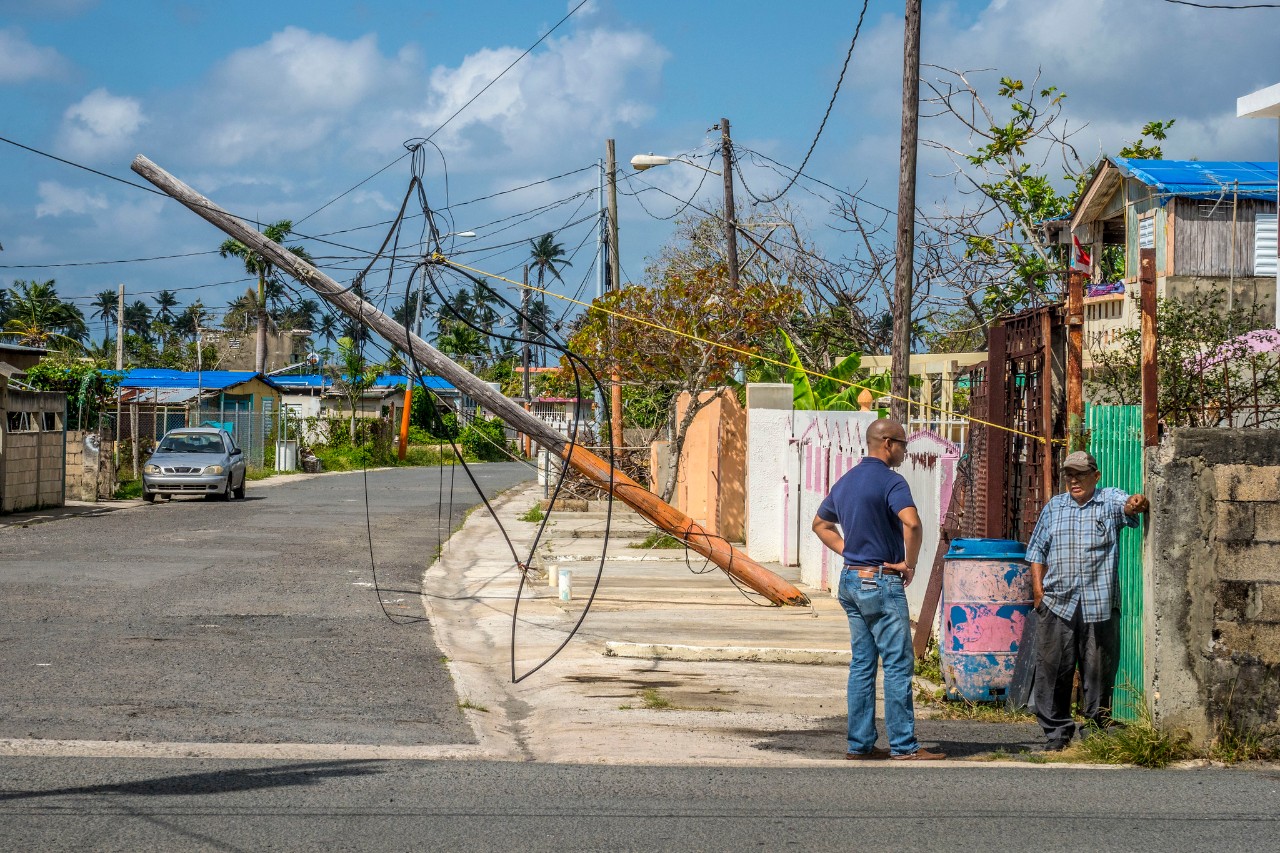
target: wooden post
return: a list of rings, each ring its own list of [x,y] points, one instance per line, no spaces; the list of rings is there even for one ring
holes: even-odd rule
[[[1003,324],[998,323],[989,330],[989,345],[986,382],[987,386],[988,414],[987,419],[991,425],[986,428],[986,473],[985,516],[982,535],[991,538],[1002,538],[1008,535],[1004,528],[1006,491],[1008,434],[1004,429],[1007,425],[1007,391],[1006,387],[1007,329]]]
[[[1158,344],[1156,332],[1155,249],[1141,249],[1139,277],[1141,322],[1141,391],[1143,440],[1144,446],[1153,446],[1158,443],[1158,379],[1157,368]]]
[[[732,166],[733,158],[729,119],[722,117],[720,121],[722,156],[725,215],[726,253],[730,289],[736,293],[739,287],[739,269],[737,249],[737,229]]]
[[[412,380],[406,386],[401,419],[398,446],[398,458],[401,462],[406,459],[407,451],[408,433],[411,417],[411,404],[413,388]]]
[[[1084,435],[1084,411],[1082,366],[1083,348],[1083,303],[1086,273],[1073,270],[1068,274],[1067,303],[1066,395],[1068,451],[1087,450],[1087,440]]]
[[[1041,392],[1041,422],[1038,427],[1043,439],[1041,462],[1042,492],[1040,496],[1042,503],[1046,503],[1056,490],[1056,484],[1054,476],[1053,440],[1054,436],[1053,397],[1053,370],[1052,309],[1044,308],[1041,313],[1042,361]]]
[[[619,233],[617,195],[616,189],[617,175],[615,144],[614,139],[607,139],[606,144],[606,167],[608,175],[609,266],[610,274],[610,290],[621,290],[620,274]],[[618,452],[624,444],[623,409],[620,376],[615,362],[611,371],[611,428],[610,445],[614,453]],[[609,342],[612,349],[613,341],[611,333]],[[612,317],[608,325],[612,328]]]
[[[234,237],[360,323],[368,326],[382,337],[466,393],[513,428],[532,435],[544,449],[559,455],[601,489],[607,491],[667,532],[680,537],[689,547],[753,590],[779,605],[807,605],[810,601],[800,590],[773,572],[768,571],[723,538],[711,534],[691,518],[672,507],[598,457],[573,443],[544,423],[416,336],[405,332],[404,326],[302,259],[263,236],[139,154],[130,168],[220,230]]]
[[[901,126],[899,190],[897,208],[895,289],[892,307],[893,334],[891,348],[891,415],[905,425],[909,416],[907,401],[909,397],[912,281],[914,257],[914,227],[919,109],[921,14],[921,0],[906,0],[904,40],[903,101]]]

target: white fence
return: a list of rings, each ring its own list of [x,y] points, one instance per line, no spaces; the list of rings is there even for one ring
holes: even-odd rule
[[[841,558],[823,547],[810,528],[818,506],[838,478],[859,462],[866,454],[865,429],[877,417],[875,413],[804,411],[752,407],[749,397],[748,416],[747,551],[757,560],[800,566],[802,582],[810,586],[833,591],[838,586]],[[906,460],[898,471],[907,479],[924,525],[924,540],[915,581],[906,590],[912,618],[918,616],[940,535],[940,526],[953,489],[960,452],[955,445],[930,431],[909,434]]]

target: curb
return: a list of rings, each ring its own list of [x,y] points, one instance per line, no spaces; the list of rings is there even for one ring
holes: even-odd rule
[[[669,644],[637,643],[614,641],[607,641],[605,647],[604,656],[698,662],[731,661],[817,665],[848,666],[851,658],[850,650],[804,649],[761,647],[709,647]]]

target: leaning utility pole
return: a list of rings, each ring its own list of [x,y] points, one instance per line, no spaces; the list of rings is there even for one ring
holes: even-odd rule
[[[124,324],[125,286],[122,282],[118,287],[117,316],[116,365],[116,374],[122,374],[123,368]],[[117,408],[114,432],[113,453],[114,461],[118,469],[120,461],[120,438],[122,422],[122,408],[121,391],[117,386]]]
[[[737,233],[736,210],[733,193],[734,189],[732,168],[733,156],[729,119],[721,117],[719,127],[722,135],[721,144],[723,171],[726,247],[729,282],[731,290],[736,293],[738,289],[739,279],[739,269],[737,249]]]
[[[921,12],[921,0],[906,0],[905,33],[899,191],[897,207],[897,228],[894,299],[892,309],[893,333],[891,352],[891,415],[905,425],[909,412],[907,403],[909,398],[912,284],[914,257],[914,222],[919,105]]]
[[[710,560],[732,577],[779,605],[808,605],[808,597],[784,579],[764,568],[722,538],[707,532],[705,528],[593,454],[568,439],[420,339],[405,332],[404,326],[302,259],[258,233],[139,154],[132,163],[132,170],[221,230],[235,238],[347,314],[375,332],[460,389],[512,427],[533,437],[547,451],[558,455],[598,487],[616,497],[667,532],[681,537],[691,549]]]

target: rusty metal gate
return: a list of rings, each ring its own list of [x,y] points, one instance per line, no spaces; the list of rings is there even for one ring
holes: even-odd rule
[[[988,340],[989,361],[969,369],[971,416],[990,425],[973,424],[969,446],[960,467],[960,535],[978,538],[1007,538],[1026,542],[1042,508],[1055,490],[1066,428],[1062,367],[1065,341],[1064,313],[1061,304],[1030,309],[1004,318],[990,329]],[[1048,435],[1050,442],[1038,440]]]

